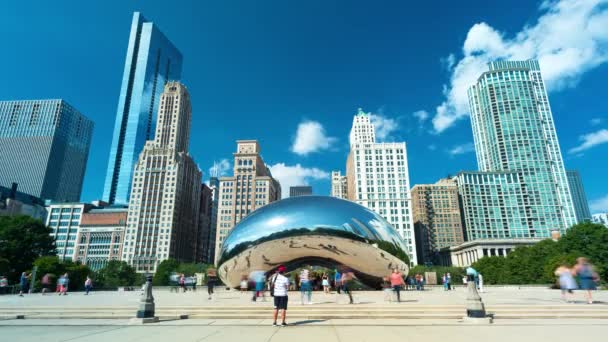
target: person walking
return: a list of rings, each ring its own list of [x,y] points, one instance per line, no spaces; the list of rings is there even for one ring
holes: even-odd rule
[[[421,290],[422,280],[420,279],[422,279],[420,274],[416,274],[415,276],[416,286],[416,290],[419,291]]]
[[[280,265],[277,269],[276,273],[271,279],[270,283],[271,287],[271,294],[274,298],[273,326],[277,326],[277,320],[279,311],[282,311],[281,316],[282,321],[281,326],[287,326],[286,319],[286,315],[288,300],[288,291],[290,282],[288,278],[284,276],[286,269],[284,265]]]
[[[442,282],[444,289],[444,291],[447,291],[448,289],[447,277],[447,273],[442,276]]]
[[[402,273],[396,268],[394,268],[391,275],[389,276],[390,280],[391,286],[397,298],[397,302],[400,302],[400,292],[404,283],[404,281]]]
[[[311,295],[312,297],[312,285],[309,277],[309,273],[308,269],[304,268],[300,273],[299,283],[301,295],[301,303],[302,305],[307,304],[312,304]]]
[[[186,285],[185,282],[185,274],[181,273],[183,274],[180,275],[179,282],[180,287],[184,293],[187,291]]]
[[[447,286],[448,290],[452,290],[451,274],[449,273],[448,272],[446,276],[447,282]]]
[[[482,274],[480,273],[478,273],[477,278],[477,282],[479,291],[482,293],[484,292],[484,288],[483,287],[484,283]]]
[[[69,278],[68,273],[65,273],[63,276],[63,282],[61,290],[60,295],[63,294],[64,296],[68,294],[67,293],[69,285]]]
[[[568,303],[572,302],[573,290],[577,288],[576,282],[572,274],[573,272],[566,264],[562,264],[561,266],[556,269],[555,274],[557,276],[561,291],[561,298]]]
[[[577,263],[574,268],[574,272],[579,278],[580,288],[586,292],[586,298],[588,304],[593,304],[592,294],[591,290],[596,290],[597,287],[596,283],[599,282],[599,277],[595,271],[594,272],[593,266],[589,263],[587,259],[583,257],[577,258]]]
[[[214,288],[217,276],[217,271],[212,267],[211,267],[207,269],[207,281],[208,299],[211,300],[214,293]]]
[[[355,277],[353,272],[347,269],[343,271],[341,280],[342,288],[343,292],[347,294],[349,298],[349,304],[354,304],[354,302],[351,290],[351,283],[352,281]]]
[[[334,287],[336,288],[337,294],[340,294],[341,290],[341,285],[342,287],[341,280],[342,274],[336,269],[335,271],[334,280]]]
[[[329,279],[326,273],[324,273],[322,277],[322,286],[325,294],[329,294],[330,293],[329,288],[330,288],[329,283]]]
[[[85,295],[88,295],[92,288],[92,280],[89,275],[87,277],[84,284],[85,286]]]
[[[29,280],[31,276],[32,275],[25,273],[27,272],[22,272],[20,279],[20,291],[19,296],[23,297],[23,294],[26,293],[26,294],[29,293]]]
[[[42,287],[41,294],[44,295],[45,295],[46,292],[49,291],[51,280],[51,275],[48,273],[47,273],[42,277],[41,281],[41,285]]]
[[[7,276],[0,276],[0,295],[3,295],[8,293],[8,279],[5,277]]]

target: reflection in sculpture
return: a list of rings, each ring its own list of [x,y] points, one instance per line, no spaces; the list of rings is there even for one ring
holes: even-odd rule
[[[306,264],[322,266],[332,268],[337,266],[350,268],[362,282],[372,287],[377,287],[384,276],[389,275],[392,268],[396,268],[406,275],[408,271],[406,245],[392,226],[376,213],[356,203],[331,197],[317,196],[303,196],[281,200],[256,210],[236,225],[224,241],[219,260],[219,275],[225,284],[232,287],[238,286],[241,277],[255,271],[271,272],[280,264],[286,265],[289,271]]]

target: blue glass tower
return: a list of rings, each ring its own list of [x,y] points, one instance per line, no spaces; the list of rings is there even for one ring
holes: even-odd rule
[[[20,192],[39,198],[63,202],[79,201],[93,130],[93,122],[63,100],[48,100],[0,101],[0,186],[11,188],[13,183],[17,183]]]
[[[180,80],[182,64],[182,55],[177,49],[152,22],[146,20],[139,12],[135,12],[133,18],[117,111],[116,119],[104,188],[103,200],[110,203],[117,204],[128,204],[134,165],[142,150],[146,140],[153,140],[160,96],[166,83],[170,80]]]

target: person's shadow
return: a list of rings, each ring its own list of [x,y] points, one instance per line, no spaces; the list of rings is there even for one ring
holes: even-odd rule
[[[312,320],[297,321],[297,322],[289,324],[290,325],[294,326],[303,325],[314,323],[316,323],[325,322],[326,320],[317,319],[317,320],[312,319]]]

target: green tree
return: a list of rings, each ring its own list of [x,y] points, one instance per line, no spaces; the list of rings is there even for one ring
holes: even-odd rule
[[[80,290],[84,288],[84,282],[87,276],[91,276],[93,273],[87,266],[79,263],[75,263],[70,260],[61,261],[57,256],[44,256],[37,259],[33,262],[33,265],[38,267],[36,278],[37,283],[36,286],[39,287],[39,282],[44,275],[48,273],[52,275],[52,285],[55,284],[58,278],[66,273],[68,274],[69,282],[68,289],[71,291]]]
[[[498,256],[491,256],[487,257],[484,257],[480,259],[472,265],[473,268],[483,275],[484,284],[503,284],[508,283],[509,276],[507,268],[507,263],[505,258]]]
[[[153,285],[160,286],[164,286],[169,285],[169,277],[171,273],[178,271],[179,264],[176,260],[172,259],[166,259],[159,264],[156,272],[153,278]]]
[[[94,285],[98,288],[116,288],[122,286],[132,286],[136,284],[139,277],[134,268],[123,261],[112,260],[102,269],[97,272]]]
[[[17,281],[20,273],[30,269],[34,260],[40,256],[54,254],[55,248],[54,243],[54,239],[50,236],[51,230],[40,221],[27,216],[0,216],[0,259],[4,259],[8,261],[9,266],[8,277],[11,282]]]
[[[608,280],[608,230],[605,226],[588,222],[584,222],[571,227],[563,237],[558,241],[558,245],[562,254],[568,254],[587,257],[595,266],[601,279]]]

